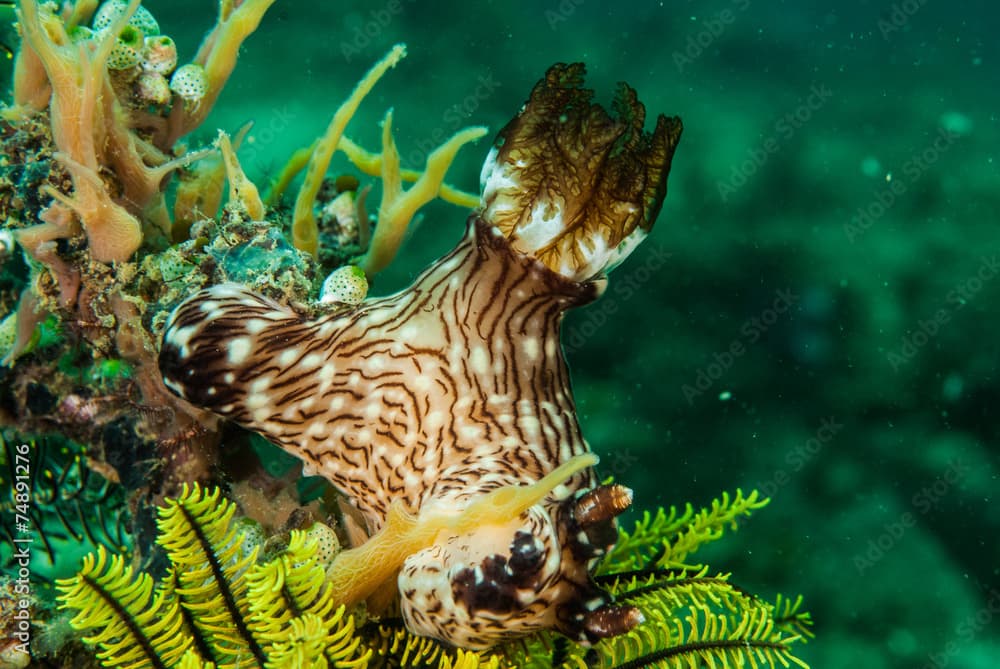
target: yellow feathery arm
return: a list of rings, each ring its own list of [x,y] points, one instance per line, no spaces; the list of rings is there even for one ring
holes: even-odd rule
[[[684,564],[685,559],[703,544],[720,538],[726,528],[736,529],[738,519],[746,517],[769,503],[769,498],[761,498],[758,491],[754,490],[745,495],[739,488],[734,495],[724,492],[720,499],[713,500],[710,508],[702,509],[696,513],[691,505],[687,504],[682,513],[675,507],[671,507],[668,514],[662,507],[653,515],[645,511],[642,519],[636,522],[632,532],[622,530],[619,541],[606,557],[600,572],[625,571],[644,567],[651,557],[656,556],[656,566],[660,568],[672,567],[683,568],[693,566]]]
[[[250,605],[246,595],[246,572],[256,562],[258,546],[246,552],[233,519],[236,509],[235,504],[222,498],[218,488],[208,491],[195,484],[189,487],[186,483],[178,499],[169,499],[159,510],[157,542],[164,548],[176,571],[178,584],[176,591],[181,604],[191,616],[199,632],[212,642],[215,654],[227,658],[228,662],[219,661],[220,667],[236,666],[249,667],[253,658],[261,668],[267,663],[260,641],[249,623]]]
[[[251,627],[265,641],[265,650],[270,661],[274,662],[294,652],[313,655],[324,655],[332,666],[345,667],[364,666],[372,653],[371,649],[361,647],[361,637],[355,633],[354,618],[346,613],[346,606],[335,607],[331,585],[326,581],[324,563],[317,557],[318,545],[315,536],[293,529],[287,550],[268,563],[255,565],[247,574],[247,594],[253,614]]]
[[[152,577],[145,573],[134,574],[121,555],[110,556],[103,545],[96,552],[85,557],[81,571],[74,577],[57,581],[61,608],[78,610],[70,623],[77,630],[93,630],[83,640],[98,647],[97,655],[104,667],[111,669],[166,669],[175,665],[191,645],[191,639],[180,634],[183,622],[177,601],[167,589],[154,590]]]

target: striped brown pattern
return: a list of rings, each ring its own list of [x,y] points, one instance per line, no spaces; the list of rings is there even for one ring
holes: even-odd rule
[[[261,434],[305,462],[305,471],[324,476],[342,490],[365,514],[373,531],[379,528],[390,502],[400,498],[412,512],[431,499],[459,502],[500,486],[536,481],[564,460],[586,450],[575,415],[568,374],[559,343],[559,325],[565,309],[595,298],[595,287],[566,281],[530,258],[512,255],[505,239],[474,218],[462,243],[423,273],[410,288],[393,296],[367,301],[349,313],[308,320],[285,307],[230,283],[200,292],[177,309],[168,323],[159,360],[165,383],[181,396]],[[573,488],[593,482],[576,479]]]

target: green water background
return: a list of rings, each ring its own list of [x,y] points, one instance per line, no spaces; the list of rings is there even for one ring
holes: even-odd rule
[[[567,343],[581,420],[606,472],[636,489],[636,507],[707,502],[724,490],[759,488],[774,497],[771,506],[704,556],[736,582],[763,595],[802,592],[815,616],[817,637],[802,653],[813,667],[995,667],[1000,656],[1000,521],[996,408],[1000,280],[997,8],[985,2],[593,2],[310,2],[279,0],[242,52],[239,68],[199,138],[255,120],[256,126],[240,158],[259,181],[322,131],[337,105],[368,66],[397,41],[407,42],[410,54],[366,99],[348,134],[376,150],[380,121],[390,106],[404,165],[418,166],[430,147],[464,124],[486,124],[495,132],[517,111],[534,83],[552,62],[583,60],[599,98],[607,102],[617,80],[634,85],[649,112],[683,116],[685,132],[674,163],[666,204],[651,237],[613,276],[606,296],[567,319]],[[396,291],[460,237],[465,213],[449,204],[429,205],[397,263],[378,280],[377,293]],[[212,2],[145,2],[188,58],[213,18]],[[449,181],[475,191],[487,143],[464,149]]]

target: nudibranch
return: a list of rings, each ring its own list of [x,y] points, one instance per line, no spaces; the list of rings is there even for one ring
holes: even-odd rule
[[[533,90],[524,108],[500,133],[482,171],[482,200],[458,246],[427,268],[409,288],[388,297],[370,298],[314,319],[232,283],[203,290],[180,305],[167,322],[159,362],[165,384],[181,397],[262,435],[303,461],[305,473],[323,475],[354,504],[366,520],[371,539],[338,555],[328,573],[346,602],[360,601],[396,585],[402,614],[410,630],[460,647],[480,649],[542,629],[555,629],[584,644],[625,632],[643,619],[635,607],[617,605],[591,579],[598,562],[617,537],[615,517],[631,504],[631,491],[619,485],[597,485],[589,446],[581,434],[560,341],[560,324],[566,310],[596,300],[606,284],[605,273],[629,254],[651,229],[666,192],[666,179],[681,130],[681,120],[660,115],[652,133],[643,131],[645,111],[632,88],[621,84],[610,116],[583,87],[583,65],[554,65]]]

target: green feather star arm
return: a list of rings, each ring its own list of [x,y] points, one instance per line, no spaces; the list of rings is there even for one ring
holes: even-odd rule
[[[534,669],[628,669],[698,667],[727,667],[808,665],[795,655],[799,646],[812,637],[810,614],[801,610],[802,598],[790,599],[779,597],[772,605],[730,582],[730,573],[711,574],[707,565],[687,566],[686,558],[703,545],[721,537],[727,528],[735,529],[738,521],[768,504],[755,490],[746,495],[738,490],[735,495],[724,494],[707,508],[697,511],[688,503],[681,512],[677,507],[644,514],[631,533],[621,529],[618,541],[598,571],[596,582],[611,594],[617,604],[633,605],[643,614],[644,622],[625,634],[601,641],[590,649],[563,643],[552,635],[543,635],[528,642],[513,664]]]
[[[757,490],[745,496],[739,488],[732,497],[725,492],[707,508],[695,513],[692,506],[688,504],[683,512],[672,506],[668,512],[661,508],[651,515],[647,510],[632,532],[621,531],[619,541],[605,559],[602,571],[623,571],[648,566],[649,561],[655,558],[655,566],[661,568],[691,568],[684,561],[703,544],[719,539],[727,528],[736,530],[740,519],[769,504],[769,499],[761,499]]]
[[[791,644],[799,639],[777,629],[768,607],[750,607],[737,616],[719,612],[710,605],[703,602],[689,606],[680,616],[677,612],[666,613],[659,609],[651,609],[648,622],[631,631],[596,663],[588,662],[587,667],[615,669],[638,669],[642,667],[658,667],[674,669],[705,666],[718,667],[766,666],[772,669],[777,666],[787,667],[793,663],[805,669],[809,666],[792,654]]]

